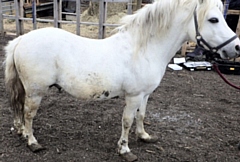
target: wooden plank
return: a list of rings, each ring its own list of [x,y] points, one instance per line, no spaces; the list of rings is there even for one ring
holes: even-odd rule
[[[2,1],[0,0],[0,36],[3,32],[4,33],[3,19],[3,12],[2,5]]]
[[[5,37],[6,33],[4,32],[0,32],[0,48],[4,49],[3,48],[3,47],[5,43]],[[4,53],[0,53],[0,58],[1,56],[2,55],[3,57]],[[1,0],[0,0],[0,4],[1,2]]]
[[[81,24],[86,25],[90,25],[99,26],[99,23],[89,22],[80,22],[80,26]],[[62,20],[60,21],[59,22],[59,23],[70,24],[76,24],[76,21],[66,21]]]
[[[54,23],[54,27],[58,27],[58,14],[57,11],[58,13],[57,4],[57,0],[54,0],[53,11]]]
[[[2,46],[5,41],[5,37],[6,33],[5,32],[1,32],[0,35],[0,43]]]
[[[58,0],[58,20],[62,20],[62,0]],[[58,28],[61,28],[61,23],[58,23]]]
[[[108,3],[107,2],[103,2],[104,7],[103,14],[104,12],[104,16],[103,19],[104,17],[103,21],[103,29],[102,27],[103,31],[102,30],[103,34],[102,32],[102,38],[105,38],[106,28],[106,26],[104,24],[106,22],[107,16],[107,5]]]
[[[54,0],[54,27],[59,28],[60,28],[59,17],[59,1],[58,0]]]
[[[239,38],[240,34],[240,17],[239,15],[238,22],[236,30],[236,34]]]
[[[23,23],[23,22],[18,18],[23,17],[23,0],[20,0],[20,3],[18,0],[14,0],[15,12],[16,10],[15,17],[16,28],[17,34],[18,36],[24,34]]]
[[[127,0],[103,0],[106,2],[110,2],[121,3],[125,3],[129,1]]]
[[[77,16],[77,13],[64,12],[61,13],[65,15],[70,15]],[[76,10],[76,12],[77,12],[77,11]]]
[[[132,0],[132,10],[135,11],[137,10],[137,0]]]
[[[122,3],[126,3],[130,1],[128,0],[91,0],[92,2],[100,2],[101,1],[105,2],[109,2]],[[90,1],[90,0],[86,0],[86,1]]]
[[[16,17],[17,16],[13,15],[2,14],[3,18],[4,20],[4,18],[8,19],[12,19],[13,20],[14,18],[14,21]]]
[[[19,18],[18,17],[19,23],[20,31],[20,35],[24,34],[24,30],[23,21],[19,19],[20,17],[24,17],[24,9],[23,11],[24,0],[20,0],[19,4],[18,2],[19,14]]]
[[[108,3],[104,2],[104,0],[99,0],[99,33],[98,37],[99,39],[103,39],[105,34],[105,26],[103,24],[105,23],[106,17],[107,8],[107,4]]]
[[[20,35],[24,34],[24,27],[23,20],[22,22],[19,18],[22,17],[24,17],[24,7],[23,9],[24,4],[24,0],[20,0],[19,4],[18,8],[19,6],[19,15],[18,21],[19,19],[19,23],[20,27],[19,25],[20,29]]]
[[[76,8],[76,14],[75,14],[77,18],[76,21],[65,21],[61,20],[62,11],[60,10],[61,6],[59,3],[63,0],[53,0],[54,19],[51,20],[47,19],[42,19],[35,17],[35,21],[34,21],[37,25],[37,22],[49,22],[54,24],[54,27],[60,27],[61,23],[72,24],[77,24],[76,27],[77,34],[80,35],[80,26],[81,24],[86,25],[94,25],[99,26],[99,37],[100,39],[104,38],[105,32],[105,28],[106,26],[113,27],[117,27],[121,25],[119,24],[109,24],[105,23],[107,12],[107,2],[128,2],[128,13],[130,14],[132,11],[132,7],[130,7],[132,4],[132,0],[102,0],[98,1],[100,5],[99,6],[100,12],[99,23],[89,22],[81,22],[80,14],[81,10],[81,5],[80,1],[78,1],[72,0],[75,1],[77,5],[79,3]],[[9,19],[14,19],[16,22],[16,27],[17,35],[19,35],[23,34],[23,26],[20,24],[24,21],[33,21],[33,19],[31,18],[27,18],[23,17],[22,12],[20,9],[22,4],[20,4],[19,1],[22,3],[24,0],[14,0],[15,9],[16,11],[16,15],[11,15],[1,14],[3,20],[4,18]],[[38,26],[33,26],[34,29],[38,28],[36,27]],[[30,0],[35,2],[36,5],[36,0]]]
[[[37,13],[36,8],[37,10],[36,5],[36,0],[32,0],[32,12],[33,10],[32,14],[32,18],[33,28],[34,30],[37,29],[37,22],[36,24]]]
[[[19,7],[18,0],[14,0],[14,4],[16,12],[15,14],[15,18],[16,28],[17,36],[21,35],[20,34],[20,25],[19,16],[20,18],[19,11]]]
[[[129,14],[129,15],[133,13],[132,6],[132,0],[128,0],[127,10],[127,14]]]
[[[142,4],[142,0],[137,0],[137,2],[136,6],[137,10],[141,8]]]
[[[117,27],[121,25],[119,24],[112,24],[104,23],[103,26],[113,27]]]
[[[228,10],[227,14],[230,15],[240,15],[240,10]]]
[[[51,23],[54,23],[54,20],[48,19],[44,19],[36,18],[36,22],[42,22],[49,23],[47,22]],[[22,20],[26,21],[30,21],[33,19],[31,18],[19,18]]]
[[[39,12],[40,11],[53,10],[53,2],[49,2],[51,3],[43,3],[39,5],[36,5],[37,7],[36,11]],[[32,4],[31,6],[27,5],[29,6],[25,6],[24,9],[25,14],[31,14],[32,12]]]
[[[38,18],[35,20],[38,22],[45,22],[54,23],[54,20],[50,19],[46,19]],[[86,25],[90,25],[99,26],[99,23],[89,22],[80,22],[80,24]],[[70,24],[76,24],[76,22],[74,21],[69,21],[59,20],[59,23]],[[113,24],[103,23],[103,26],[116,27],[120,26],[122,24]],[[3,14],[3,17],[9,19],[13,19],[14,21],[15,17],[14,15],[9,15]],[[18,18],[21,20],[28,21],[32,21],[32,18]]]
[[[81,4],[80,0],[76,0],[76,34],[79,35],[80,35],[80,25],[81,19],[80,21],[81,8]]]

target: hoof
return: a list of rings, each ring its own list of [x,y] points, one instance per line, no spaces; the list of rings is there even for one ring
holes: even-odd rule
[[[23,142],[27,142],[27,138],[22,135],[19,135],[19,139]]]
[[[137,156],[135,155],[131,152],[127,152],[123,154],[120,154],[124,160],[130,162],[137,161]]]
[[[150,138],[146,139],[140,138],[140,140],[146,143],[156,143],[158,141],[158,137],[154,135],[155,136],[150,136]]]
[[[23,135],[21,131],[17,131],[17,135],[20,136],[22,136]]]
[[[41,145],[37,143],[32,143],[34,144],[28,145],[28,146],[31,151],[35,153],[41,151],[41,150],[45,150],[47,148],[42,147]]]

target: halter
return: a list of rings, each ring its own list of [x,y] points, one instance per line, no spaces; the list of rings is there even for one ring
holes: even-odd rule
[[[228,44],[234,40],[239,36],[235,35],[231,38],[223,43],[216,47],[212,47],[204,40],[199,31],[198,27],[197,16],[196,12],[196,8],[195,7],[194,14],[194,19],[196,34],[197,45],[200,47],[204,48],[202,44],[203,44],[208,47],[208,48],[211,53],[217,53],[218,50]]]
[[[231,42],[239,36],[235,35],[234,36],[223,43],[216,47],[211,47],[203,38],[200,33],[198,29],[198,25],[197,18],[196,9],[195,7],[194,14],[194,19],[196,34],[197,45],[202,48],[204,48],[202,44],[203,44],[209,48],[208,52],[209,51],[213,56],[212,56],[213,58],[215,54],[216,54],[218,50],[226,45]],[[240,87],[237,86],[228,81],[221,73],[216,64],[216,62],[214,62],[213,65],[214,68],[221,78],[229,85],[239,90],[240,90]]]

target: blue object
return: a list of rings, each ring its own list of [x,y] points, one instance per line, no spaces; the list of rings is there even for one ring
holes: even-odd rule
[[[227,12],[228,10],[229,4],[231,0],[226,0],[226,2],[224,10],[224,16],[225,20],[227,16]]]

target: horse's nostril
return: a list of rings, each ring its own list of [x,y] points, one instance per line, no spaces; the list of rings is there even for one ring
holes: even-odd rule
[[[235,48],[237,51],[240,51],[240,46],[238,45],[236,45]]]

